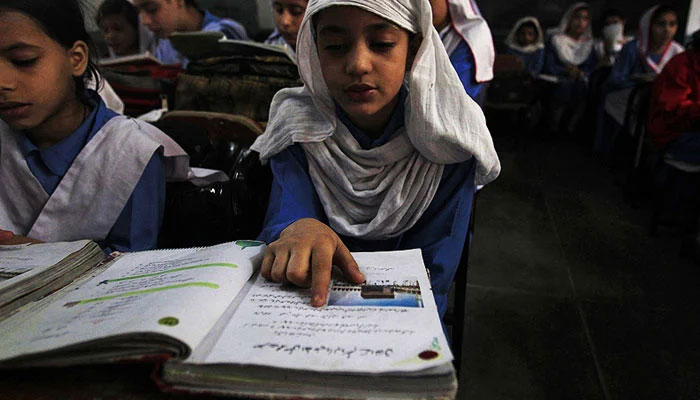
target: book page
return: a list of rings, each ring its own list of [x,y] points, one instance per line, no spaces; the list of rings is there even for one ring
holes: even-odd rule
[[[262,242],[238,241],[205,248],[149,251],[120,255],[108,269],[17,325],[0,324],[0,359],[6,359],[21,355],[34,353],[123,334],[146,332],[165,334],[181,341],[192,348],[203,338],[251,275],[260,261],[265,247]]]
[[[190,360],[186,362],[212,364],[216,363],[251,364],[304,370],[379,373],[395,371],[415,371],[450,362],[452,356],[441,326],[420,250],[393,252],[353,253],[368,282],[363,286],[350,285],[338,280],[332,281],[327,305],[321,308],[310,307],[310,290],[269,282],[260,276],[245,297],[210,353],[202,360]]]
[[[29,245],[25,244],[21,245],[12,245],[6,246],[0,245],[0,277],[7,279],[38,269],[44,269],[54,265],[63,259],[83,248],[90,241],[86,240],[81,241],[67,242],[45,243]]]

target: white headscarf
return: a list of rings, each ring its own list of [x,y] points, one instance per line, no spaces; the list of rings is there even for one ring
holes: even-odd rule
[[[474,0],[448,0],[449,11],[450,15],[450,26],[441,32],[441,37],[448,55],[451,55],[461,41],[465,41],[469,46],[474,58],[475,66],[475,77],[477,82],[483,82],[493,80],[493,66],[495,58],[495,51],[490,29]]]
[[[565,13],[562,17],[558,26],[552,38],[552,44],[562,62],[577,66],[585,62],[593,49],[594,43],[591,24],[590,23],[585,33],[577,40],[566,34],[570,21],[576,11],[582,8],[589,9],[588,3],[584,2],[579,2],[572,5]]]
[[[640,20],[637,41],[638,51],[645,63],[645,68],[649,71],[657,74],[661,72],[666,63],[674,56],[684,51],[684,47],[674,41],[669,42],[663,51],[661,58],[658,63],[655,63],[650,56],[651,26],[653,18],[654,18],[659,5],[656,5],[645,12],[645,13]]]
[[[342,235],[367,238],[384,238],[397,236],[411,228],[430,204],[440,182],[444,164],[465,162],[474,156],[476,160],[476,184],[485,184],[495,179],[500,171],[500,164],[481,109],[466,93],[433,26],[431,9],[427,0],[310,0],[297,40],[298,67],[305,86],[280,90],[272,101],[269,122],[266,132],[252,146],[264,161],[296,142],[301,143],[309,163],[309,172],[332,228]],[[384,145],[368,150],[362,149],[344,124],[339,121],[334,111],[334,104],[324,80],[312,30],[312,17],[320,11],[331,6],[354,6],[375,14],[412,33],[420,33],[423,38],[406,81],[409,94],[406,100],[405,127]]]
[[[544,48],[544,36],[541,27],[536,17],[528,16],[517,21],[509,33],[504,43],[510,48],[518,51],[522,53],[532,53],[543,48]],[[528,22],[534,24],[538,37],[536,42],[526,46],[522,46],[518,43],[517,36],[518,31],[522,25]]]

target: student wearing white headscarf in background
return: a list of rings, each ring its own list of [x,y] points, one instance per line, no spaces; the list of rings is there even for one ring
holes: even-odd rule
[[[485,93],[482,90],[484,83],[493,79],[493,65],[495,58],[495,52],[491,32],[486,21],[482,16],[474,0],[430,0],[433,16],[433,24],[438,31],[452,63],[465,89],[469,95],[480,103]]]
[[[309,0],[272,0],[271,4],[275,25],[275,29],[269,37],[265,41],[266,44],[273,44],[289,48],[294,53],[296,49],[296,42],[299,29]]]
[[[538,20],[534,17],[528,16],[517,21],[507,36],[505,43],[507,47],[506,53],[517,56],[522,60],[525,67],[532,75],[537,75],[541,72],[544,61],[544,38],[542,30]]]
[[[570,133],[574,131],[583,113],[588,90],[588,78],[597,65],[597,57],[593,50],[594,44],[591,25],[591,18],[588,3],[580,2],[571,6],[564,14],[545,49],[545,61],[543,73],[559,77],[559,82],[553,85],[550,95],[550,108],[548,115],[551,130],[555,133],[560,130],[562,117],[565,113],[572,116],[568,119],[568,126],[563,128]]]
[[[639,23],[637,38],[625,44],[603,88],[605,114],[601,113],[596,136],[595,149],[605,154],[610,152],[616,136],[624,121],[629,97],[634,87],[654,79],[672,57],[685,51],[683,46],[673,40],[678,28],[677,16],[674,10],[667,6],[656,5],[645,12]]]
[[[481,108],[466,94],[434,27],[428,0],[310,0],[297,41],[299,67],[304,87],[280,90],[273,99],[267,131],[252,146],[264,162],[269,161],[274,177],[265,226],[259,238],[269,243],[261,268],[266,279],[312,287],[312,306],[322,306],[326,299],[332,264],[340,267],[349,281],[360,284],[364,279],[349,251],[370,251],[421,248],[426,266],[430,269],[432,286],[440,312],[445,312],[447,292],[458,264],[466,236],[475,184],[486,184],[498,176],[500,165]]]

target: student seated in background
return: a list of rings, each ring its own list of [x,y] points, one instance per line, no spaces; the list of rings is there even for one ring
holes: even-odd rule
[[[98,9],[96,17],[96,21],[104,38],[111,56],[122,56],[140,53],[138,12],[131,3],[126,0],[105,0]]]
[[[581,2],[573,5],[566,11],[545,49],[545,61],[543,73],[559,77],[559,82],[553,85],[549,98],[550,106],[548,112],[549,125],[552,132],[559,132],[562,127],[562,118],[566,113],[568,125],[563,129],[570,133],[574,131],[583,114],[588,90],[588,77],[596,66],[597,62],[595,53],[593,49],[594,42],[590,22],[590,14],[588,4]]]
[[[165,64],[175,64],[180,63],[185,69],[189,61],[174,49],[167,37],[176,32],[215,31],[222,32],[227,39],[238,40],[248,40],[247,34],[243,26],[237,22],[230,19],[220,18],[199,7],[195,0],[134,0],[134,4],[139,11],[143,23],[159,38],[156,50],[155,57]]]
[[[297,35],[309,0],[272,0],[272,8],[275,25],[275,29],[270,36],[266,39],[265,43],[278,45],[287,46],[294,52],[296,48]]]
[[[482,90],[484,83],[493,79],[493,66],[495,54],[491,32],[485,20],[482,16],[474,0],[430,0],[433,16],[433,23],[441,38],[453,66],[457,73],[464,88],[471,98],[481,103],[486,93]]]
[[[86,81],[99,78],[90,52],[91,42],[85,28],[79,0],[3,0],[0,4],[0,183],[0,239],[49,241],[94,239],[106,250],[139,250],[155,248],[163,214],[166,173],[184,171],[171,164],[170,155],[182,152],[168,137],[150,125],[121,116],[107,108],[96,92],[86,89]]]
[[[522,60],[525,67],[534,77],[541,72],[544,61],[544,40],[543,33],[538,20],[534,17],[524,17],[516,22],[507,37],[505,43],[507,47],[506,53],[517,56]]]
[[[648,129],[656,147],[665,151],[667,155],[676,160],[700,165],[700,31],[695,31],[689,50],[675,56],[669,61],[654,82],[650,104]]]
[[[601,37],[595,40],[595,44],[594,48],[598,59],[599,66],[604,67],[609,67],[613,66],[622,48],[631,38],[625,35],[625,19],[623,15],[619,10],[610,8],[605,11],[602,20]]]
[[[605,112],[599,118],[605,119],[599,123],[596,141],[596,150],[603,153],[609,152],[617,132],[623,124],[627,110],[628,100],[633,88],[638,85],[653,80],[671,58],[684,51],[683,47],[673,40],[677,30],[677,15],[670,7],[657,5],[648,10],[640,20],[637,38],[625,44],[603,87],[603,105]]]
[[[360,283],[364,280],[350,252],[421,248],[426,266],[430,269],[432,288],[441,314],[445,312],[447,292],[457,268],[467,232],[475,184],[486,184],[498,176],[500,165],[481,109],[466,93],[432,24],[428,0],[355,0],[352,7],[335,0],[310,0],[299,34],[297,54],[304,87],[279,90],[274,98],[266,131],[251,147],[265,161],[269,161],[273,174],[272,190],[265,223],[260,239],[270,243],[262,263],[262,275],[268,279],[312,287],[312,306],[322,306],[326,299],[332,264],[340,267],[351,282]]]

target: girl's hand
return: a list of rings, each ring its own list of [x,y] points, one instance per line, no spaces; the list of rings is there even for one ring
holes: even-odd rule
[[[0,229],[0,245],[12,245],[28,243],[41,243],[40,241],[22,236],[15,235],[12,231],[4,230]]]
[[[346,279],[352,283],[359,284],[365,281],[364,275],[360,272],[357,264],[347,248],[335,232],[328,226],[314,219],[307,218],[296,221],[283,230],[279,239],[268,246],[261,267],[261,272],[264,278],[277,282],[288,283],[303,287],[311,287],[311,306],[318,307],[325,304],[331,277],[332,266],[336,265],[341,269]]]

